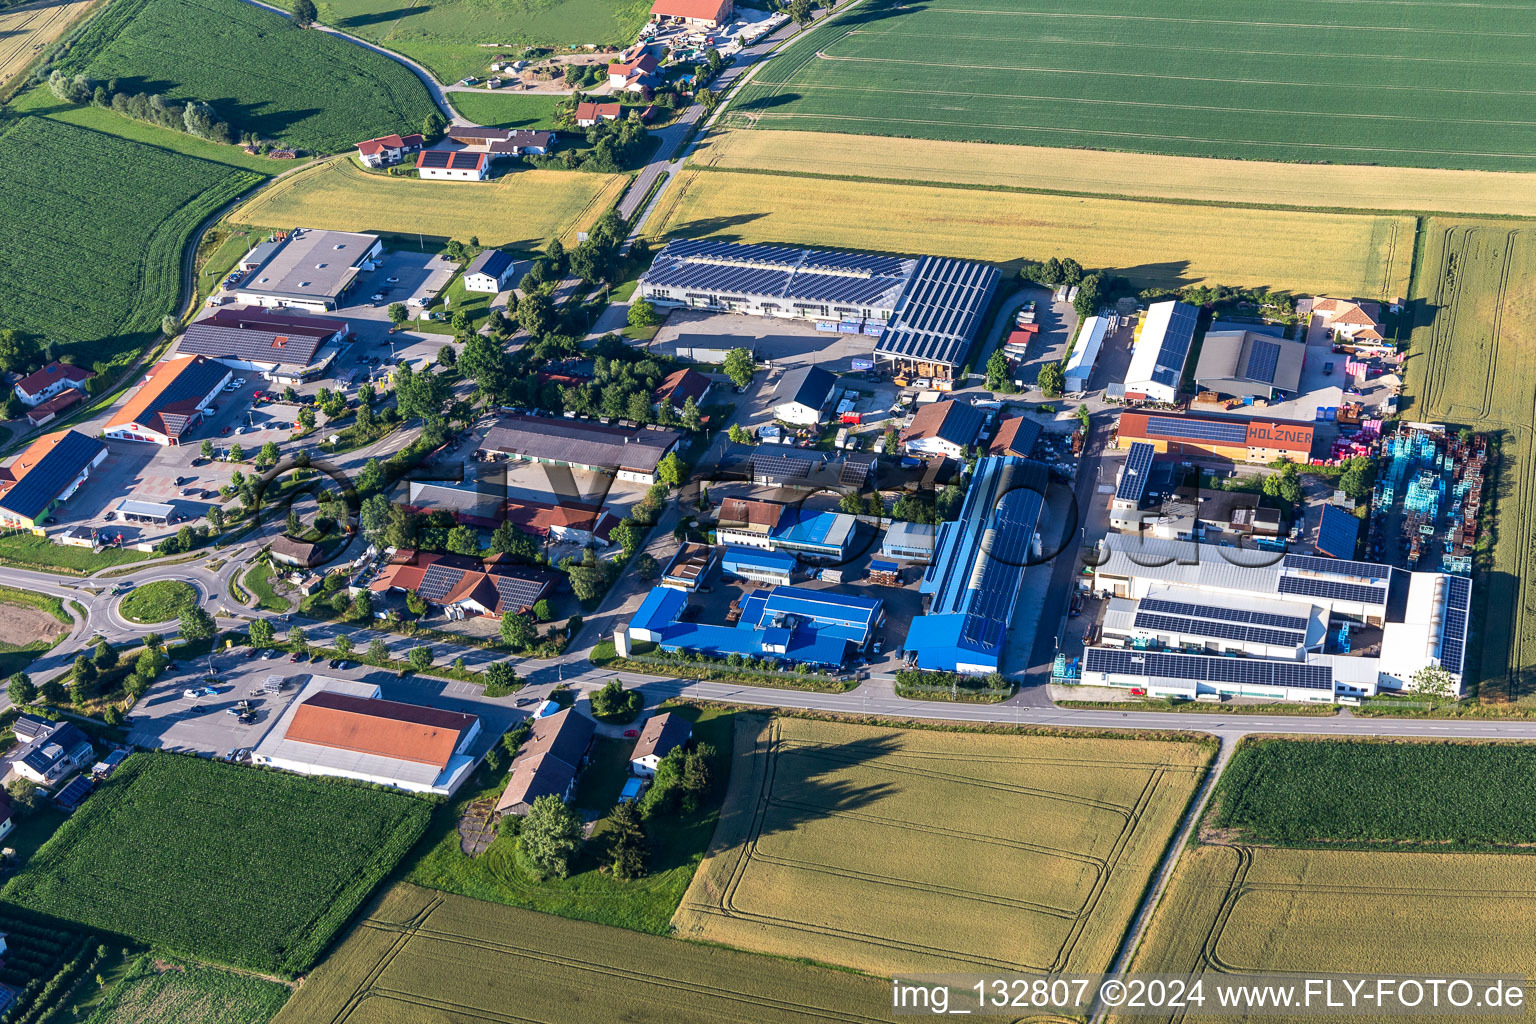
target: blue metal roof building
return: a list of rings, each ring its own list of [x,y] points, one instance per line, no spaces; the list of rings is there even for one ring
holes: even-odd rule
[[[845,559],[858,531],[858,520],[853,516],[841,513],[786,509],[772,535],[772,542],[775,548],[809,553],[840,559]]]
[[[978,461],[958,520],[940,525],[935,557],[925,574],[919,590],[931,596],[928,614],[913,620],[904,646],[919,668],[977,674],[999,671],[1007,628],[1012,618],[1024,572],[1034,554],[1034,540],[1048,478],[1044,465],[1017,457],[987,457]]]
[[[844,665],[851,647],[862,651],[884,620],[883,601],[780,586],[766,593],[756,591],[743,602],[741,617],[735,626],[677,622],[688,601],[686,593],[667,587],[654,587],[646,597],[627,628],[632,639],[655,641],[663,651],[697,653],[723,658],[733,654],[834,668]]]
[[[1359,529],[1361,521],[1344,508],[1331,504],[1323,505],[1315,547],[1320,554],[1339,559],[1352,560],[1356,553]]]
[[[663,630],[674,622],[687,605],[687,595],[685,591],[665,586],[656,586],[649,592],[629,624],[630,635],[635,639],[653,641],[658,641]]]
[[[748,607],[756,612],[755,622],[763,628],[789,619],[813,621],[818,632],[842,637],[862,650],[885,619],[883,601],[877,598],[868,598],[788,586],[777,586],[758,602],[750,599],[743,607],[742,622],[748,621]]]
[[[726,573],[742,578],[758,581],[788,584],[798,563],[794,555],[786,552],[766,551],[731,546],[727,548],[722,558],[722,570]]]

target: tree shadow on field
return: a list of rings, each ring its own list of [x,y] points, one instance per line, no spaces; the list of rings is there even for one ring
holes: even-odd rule
[[[794,103],[802,99],[801,95],[797,93],[778,93],[770,95],[766,95],[740,104],[735,108],[738,112],[758,112]]]
[[[1409,342],[1418,329],[1431,326],[1440,311],[1439,307],[1422,298],[1415,298],[1405,302],[1399,321],[1399,342]],[[1408,344],[1404,352],[1404,361],[1399,371],[1399,377],[1406,383],[1409,367],[1414,361],[1428,356],[1428,346]],[[1399,398],[1398,414],[1403,417],[1417,402],[1417,395],[1406,390]]]
[[[906,0],[878,0],[863,5],[851,15],[844,16],[841,23],[851,27],[855,27],[902,16],[920,13],[928,9],[925,4],[906,2]]]
[[[793,832],[806,823],[824,819],[829,815],[860,810],[901,791],[895,781],[863,782],[857,780],[868,775],[856,770],[901,750],[894,737],[881,736],[847,743],[780,745],[773,752],[765,807],[757,822],[757,838],[784,832]],[[749,813],[753,808],[738,808]]]
[[[392,10],[364,13],[341,19],[336,23],[337,27],[344,29],[353,29],[396,20],[409,16],[423,14],[430,11],[430,6],[400,8]]]
[[[740,235],[728,230],[763,218],[767,214],[757,213],[746,213],[724,216],[700,218],[678,224],[668,230],[668,236],[692,238],[707,237],[715,241],[736,242],[744,240]]]
[[[1132,284],[1142,287],[1164,287],[1176,289],[1196,284],[1198,279],[1191,277],[1188,272],[1190,264],[1188,260],[1174,260],[1165,262],[1141,264],[1111,272],[1129,280]]]

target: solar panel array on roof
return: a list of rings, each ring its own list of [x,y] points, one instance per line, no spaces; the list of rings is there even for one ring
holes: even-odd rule
[[[1150,471],[1155,455],[1155,446],[1146,442],[1136,442],[1131,445],[1129,454],[1123,466],[1115,495],[1116,499],[1140,504],[1145,496],[1150,476]]]
[[[546,581],[534,578],[524,578],[497,574],[490,577],[505,607],[509,609],[517,609],[531,607],[542,595],[549,585]]]
[[[1273,384],[1281,347],[1274,342],[1262,341],[1252,341],[1244,375],[1250,379]]]
[[[1391,572],[1390,567],[1381,564],[1347,559],[1324,558],[1299,554],[1287,554],[1283,560],[1283,568],[1306,572],[1310,571],[1335,576],[1347,576],[1362,580],[1386,580]]]
[[[1331,579],[1288,575],[1281,575],[1278,587],[1279,592],[1327,599],[1375,605],[1385,604],[1387,588],[1349,583]]]
[[[982,264],[946,258],[924,257],[915,271],[895,313],[876,347],[879,354],[953,366],[959,365],[968,352],[981,318],[1000,276],[995,268]]]
[[[35,520],[91,463],[106,447],[102,441],[71,429],[16,483],[0,497],[0,507],[21,518]]]
[[[1470,593],[1470,579],[1450,575],[1447,579],[1447,609],[1444,620],[1440,657],[1441,667],[1459,675],[1463,670],[1468,621]]]
[[[854,307],[889,309],[895,304],[916,259],[860,253],[846,253],[767,244],[743,244],[706,240],[680,240],[667,244],[641,279],[646,285],[681,289],[685,292],[779,298],[789,302],[845,304]]]
[[[1174,306],[1160,344],[1151,379],[1168,386],[1176,387],[1191,345],[1198,318],[1199,311],[1196,307],[1178,301]]]
[[[1360,520],[1339,506],[1328,504],[1323,507],[1315,547],[1320,553],[1342,560],[1351,560],[1356,550]]]
[[[1161,614],[1139,608],[1134,621],[1136,628],[1141,629],[1232,640],[1240,642],[1290,647],[1304,646],[1305,633],[1242,624],[1234,622],[1200,618],[1188,618]]]
[[[1281,630],[1306,631],[1307,621],[1305,617],[1254,611],[1246,609],[1198,604],[1154,598],[1147,598],[1139,602],[1138,609],[1168,614],[1266,626]]]
[[[447,595],[461,580],[466,570],[439,564],[435,564],[428,567],[417,590],[418,595],[425,600],[437,602]]]
[[[878,461],[872,456],[849,456],[843,462],[839,471],[839,484],[846,486],[861,488],[867,484]]]
[[[1149,415],[1146,419],[1148,436],[1168,438],[1206,440],[1245,447],[1247,439],[1247,424],[1239,421],[1226,421],[1195,419],[1186,417]]]
[[[1085,650],[1084,671],[1226,684],[1289,687],[1333,691],[1332,668],[1327,665],[1312,665],[1288,661],[1135,651],[1121,648],[1091,647]]]

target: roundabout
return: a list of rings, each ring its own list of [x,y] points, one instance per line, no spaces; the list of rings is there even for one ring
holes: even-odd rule
[[[185,612],[201,603],[201,595],[193,584],[177,579],[162,579],[146,583],[130,591],[118,601],[115,608],[117,615],[127,623],[138,625],[174,624]]]

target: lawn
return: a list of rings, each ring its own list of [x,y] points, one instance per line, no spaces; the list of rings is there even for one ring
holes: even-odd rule
[[[60,66],[99,79],[118,78],[124,91],[163,93],[177,99],[198,99],[211,103],[237,136],[250,130],[290,148],[328,153],[351,148],[358,141],[387,133],[417,130],[435,107],[425,87],[412,71],[395,61],[330,34],[300,29],[275,13],[235,0],[113,0],[111,6],[91,23]]]
[[[162,961],[147,953],[134,961],[121,981],[110,989],[84,1024],[114,1024],[125,1021],[145,1024],[266,1024],[282,1007],[292,992],[287,985],[201,965]]]
[[[149,553],[122,549],[105,549],[96,553],[87,548],[61,545],[27,532],[0,536],[0,563],[26,568],[40,568],[77,575],[86,575],[109,567],[142,561],[150,557]]]
[[[529,129],[556,129],[556,109],[566,97],[555,95],[537,95],[484,92],[454,92],[447,95],[451,104],[463,117],[478,124],[504,128]]]
[[[1415,221],[1412,217],[1204,206],[870,182],[685,168],[647,224],[655,237],[712,237],[729,241],[767,241],[980,259],[1008,265],[1021,260],[1071,256],[1086,266],[1114,268],[1141,287],[1217,284],[1389,298],[1406,292],[1412,258]]]
[[[272,583],[276,568],[269,561],[261,561],[252,565],[242,577],[241,583],[256,600],[258,608],[276,613],[286,613],[292,606],[292,601],[276,592]]]
[[[1100,971],[1108,965],[1212,753],[1208,745],[1164,741],[892,729],[844,723],[741,715],[735,739],[736,762],[719,829],[673,922],[680,937],[846,966],[869,973],[1022,970],[1027,972]]]
[[[864,0],[814,35],[814,44],[792,46],[761,68],[732,107],[766,127],[1246,159],[1536,171],[1536,122],[1528,117],[1528,8],[1512,5],[1467,10],[1438,4],[1401,5],[1349,0],[1320,5],[1309,0],[1185,0],[1155,7],[1128,6],[1118,0],[1045,0],[1027,5],[979,5],[965,0]]]
[[[1485,501],[1481,537],[1475,554],[1472,623],[1465,673],[1485,701],[1536,696],[1536,571],[1536,508],[1530,491],[1536,484],[1536,446],[1531,442],[1536,416],[1530,397],[1536,388],[1536,299],[1527,283],[1536,277],[1536,229],[1507,223],[1463,222],[1434,218],[1424,222],[1420,259],[1409,310],[1413,325],[1406,376],[1409,416],[1415,420],[1465,425],[1490,434],[1499,446],[1491,502]]]
[[[663,815],[646,822],[652,846],[649,875],[639,880],[620,882],[605,870],[606,814],[612,809],[627,772],[626,750],[632,748],[633,740],[611,740],[598,747],[593,762],[580,781],[572,806],[600,815],[595,835],[584,846],[569,878],[538,881],[519,862],[515,839],[501,836],[477,859],[462,854],[456,827],[459,812],[445,807],[434,824],[433,843],[403,877],[409,882],[483,900],[657,934],[668,934],[670,920],[701,860],[715,826],[719,807],[711,806],[694,815]],[[730,765],[724,755],[730,748],[734,712],[683,706],[673,711],[696,719],[694,737],[713,746],[721,755],[717,760],[717,794],[723,793]],[[491,789],[497,793],[507,777],[503,774]]]
[[[0,96],[13,78],[23,72],[47,45],[62,35],[93,6],[96,0],[66,0],[56,3],[41,5],[28,5],[22,10],[0,10]]]
[[[181,258],[189,236],[204,218],[260,180],[255,174],[40,117],[23,117],[0,129],[0,222],[29,227],[0,239],[0,279],[6,282],[5,324],[37,335],[102,372],[115,357],[126,359],[158,335],[162,315],[175,310],[180,292]]]
[[[578,47],[588,43],[620,47],[630,45],[649,16],[650,4],[647,0],[522,0],[518,3],[493,5],[471,0],[439,0],[429,5],[408,5],[385,0],[318,0],[320,21],[384,46],[424,64],[442,83],[454,82],[470,74],[484,77],[493,56],[501,51],[520,56],[523,48],[530,45]],[[502,44],[508,48],[504,51],[477,44]]]
[[[334,935],[425,829],[432,805],[416,797],[180,755],[137,752],[87,801],[0,891],[10,903],[176,953],[265,973],[293,975],[310,968]]]
[[[146,624],[158,624],[176,619],[198,604],[198,594],[190,584],[179,580],[157,580],[138,587],[121,599],[119,610],[123,617],[131,621]]]
[[[542,248],[552,237],[560,236],[568,246],[615,202],[629,179],[621,175],[602,175],[568,171],[517,170],[490,182],[443,182],[366,173],[349,159],[337,159],[274,184],[231,215],[230,220],[240,224],[303,224],[313,228],[423,235],[440,242],[477,236],[483,245],[525,249]]]
[[[1115,197],[1147,197],[1195,202],[1333,209],[1444,211],[1472,214],[1536,216],[1536,175],[1479,171],[1204,159],[1140,153],[1096,152],[1089,159],[1082,150],[759,128],[710,132],[701,141],[690,160],[697,165],[727,169],[842,175],[893,181],[932,182]]]
[[[541,915],[401,884],[393,888],[311,976],[275,1020],[279,1024],[326,1022],[412,1024],[479,1021],[624,1022],[628,1024],[692,1024],[706,1021],[739,1024],[802,1024],[807,1021],[864,1022],[889,1019],[890,983],[796,963]]]

